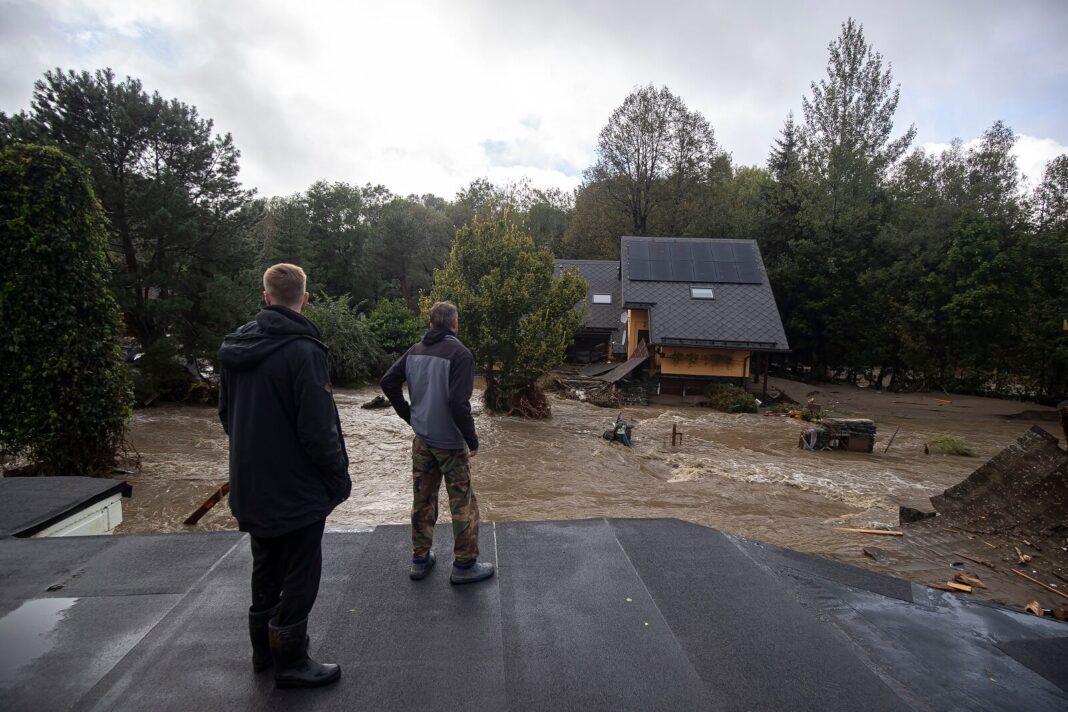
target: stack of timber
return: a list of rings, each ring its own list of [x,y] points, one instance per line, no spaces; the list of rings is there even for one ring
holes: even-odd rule
[[[867,419],[824,418],[818,425],[814,425],[801,432],[799,447],[811,450],[828,450],[835,449],[859,452],[873,452],[876,429],[874,421]]]

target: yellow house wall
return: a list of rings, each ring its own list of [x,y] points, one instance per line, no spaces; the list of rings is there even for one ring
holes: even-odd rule
[[[695,347],[677,347],[665,345],[661,347],[663,351],[663,356],[656,356],[656,362],[662,374],[667,375],[728,377],[744,378],[750,375],[751,352],[745,351]],[[676,352],[682,354],[682,360],[676,361],[670,357]],[[694,354],[697,359],[693,364],[687,358],[689,354]]]
[[[644,309],[628,309],[627,334],[627,358],[631,357],[638,344],[638,332],[641,330],[648,330],[648,311]]]

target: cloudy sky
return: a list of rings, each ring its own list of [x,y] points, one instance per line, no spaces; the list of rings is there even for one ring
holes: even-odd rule
[[[448,197],[479,175],[500,182],[525,176],[538,186],[576,187],[592,157],[597,135],[612,111],[636,84],[664,84],[710,120],[720,143],[740,164],[761,164],[788,111],[798,112],[810,82],[824,76],[828,44],[849,14],[863,23],[868,40],[890,61],[902,91],[897,126],[917,125],[917,145],[936,147],[958,137],[969,142],[999,118],[1018,132],[1020,167],[1034,180],[1047,160],[1068,150],[1068,2],[857,2],[638,2],[631,0],[453,0],[449,2],[346,2],[242,0],[0,0],[0,111],[28,109],[33,81],[49,68],[95,69],[107,66],[142,80],[146,88],[194,105],[222,131],[231,133],[242,153],[242,180],[266,196],[300,191],[317,179],[380,183],[401,194],[433,192]]]

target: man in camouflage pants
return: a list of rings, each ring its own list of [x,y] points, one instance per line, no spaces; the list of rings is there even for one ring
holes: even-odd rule
[[[443,477],[448,493],[454,539],[454,562],[449,581],[454,584],[471,583],[492,577],[495,569],[494,564],[478,561],[478,531],[480,518],[477,501],[470,480],[470,459],[476,455],[479,447],[470,405],[474,372],[472,354],[457,338],[458,312],[451,302],[437,302],[430,310],[430,329],[420,342],[411,347],[389,370],[381,380],[381,387],[399,416],[411,425],[415,433],[413,444],[413,486],[412,529],[413,556],[409,576],[416,581],[425,578],[436,561],[431,546],[438,513],[438,495]],[[402,386],[407,381],[411,403],[405,401]]]

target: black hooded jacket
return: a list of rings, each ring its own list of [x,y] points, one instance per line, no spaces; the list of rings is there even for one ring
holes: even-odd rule
[[[351,493],[347,454],[330,383],[326,345],[321,342],[319,329],[302,315],[285,307],[267,306],[253,320],[225,338],[218,354],[221,366],[219,416],[230,441],[230,507],[242,530],[260,537],[276,537],[324,518]]]

